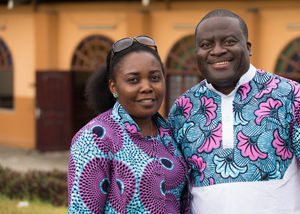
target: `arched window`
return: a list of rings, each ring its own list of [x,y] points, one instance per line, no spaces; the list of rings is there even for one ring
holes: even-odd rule
[[[0,108],[5,108],[12,109],[14,105],[13,86],[13,62],[11,54],[8,47],[7,46],[4,41],[0,38]]]
[[[167,82],[166,105],[166,113],[168,113],[174,102],[181,94],[201,81],[203,78],[200,73],[197,66],[195,52],[195,46],[194,35],[189,35],[179,40],[172,48],[168,55],[166,63]]]
[[[292,79],[293,79],[299,82],[300,80],[300,38],[297,38],[292,41],[284,48],[279,57],[276,64],[275,73],[282,76]]]
[[[88,79],[92,72],[96,70],[101,65],[106,63],[106,57],[112,46],[113,42],[112,40],[104,36],[100,35],[92,35],[82,40],[77,47],[73,55],[71,66],[72,72],[73,111],[74,127],[76,131],[77,131],[94,117],[96,116],[95,112],[90,109],[86,106],[86,102],[84,96],[84,91],[87,79]]]
[[[106,57],[113,43],[113,41],[108,38],[104,36],[98,35],[94,35],[86,38],[80,42],[80,43],[77,47],[73,55],[72,62],[72,70],[75,71],[91,71],[95,70],[98,66],[106,62]]]

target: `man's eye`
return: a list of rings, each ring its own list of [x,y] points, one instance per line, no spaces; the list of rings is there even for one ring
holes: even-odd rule
[[[236,44],[235,43],[235,41],[233,40],[228,40],[224,43],[230,45]]]
[[[203,48],[207,48],[211,46],[209,43],[202,43],[200,47]]]

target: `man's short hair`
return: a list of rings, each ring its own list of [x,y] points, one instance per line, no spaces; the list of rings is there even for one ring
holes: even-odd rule
[[[195,30],[195,36],[196,38],[197,29],[198,31],[198,26],[205,20],[209,18],[216,17],[225,17],[236,18],[239,22],[241,28],[247,41],[248,41],[248,29],[246,24],[242,18],[236,14],[230,11],[223,9],[216,9],[218,10],[214,10],[205,15],[202,19],[198,24]]]

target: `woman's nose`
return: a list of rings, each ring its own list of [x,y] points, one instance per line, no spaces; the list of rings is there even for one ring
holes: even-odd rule
[[[152,93],[153,91],[152,83],[148,80],[146,81],[142,81],[141,84],[141,91],[140,89],[141,93]]]

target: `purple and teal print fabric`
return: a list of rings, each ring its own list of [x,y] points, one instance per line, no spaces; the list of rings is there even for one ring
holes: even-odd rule
[[[153,116],[158,132],[158,136],[142,136],[137,125],[117,101],[114,108],[96,117],[84,127],[74,136],[71,147],[69,163],[68,183],[69,193],[69,213],[80,213],[84,214],[93,213],[119,213],[123,214],[128,213],[182,213],[185,209],[187,213],[188,199],[181,199],[183,189],[187,190],[186,186],[187,180],[187,165],[182,155],[174,141],[174,137],[169,124],[159,113]]]

